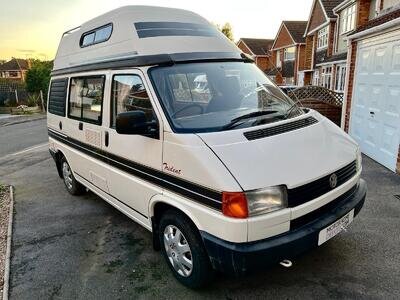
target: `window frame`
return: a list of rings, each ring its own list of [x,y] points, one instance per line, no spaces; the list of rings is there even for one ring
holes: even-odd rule
[[[326,26],[322,28],[317,31],[317,50],[320,50],[325,49],[328,47],[329,39],[329,25]],[[320,43],[320,42],[322,39],[323,37],[325,42],[323,45],[319,45],[323,43]],[[324,31],[326,31],[327,32],[322,34],[320,33]]]
[[[296,58],[296,46],[292,46],[290,47],[284,48],[284,59],[285,63],[287,61],[294,61]],[[289,58],[289,60],[286,55],[287,54],[287,50],[290,49],[294,49],[293,56],[293,58]]]
[[[139,77],[142,82],[143,86],[145,89],[147,93],[149,98],[149,102],[151,103],[152,108],[154,112],[155,121],[156,121],[158,126],[159,126],[159,122],[155,107],[151,99],[151,95],[148,88],[147,87],[144,79],[140,74],[134,73],[115,73],[111,75],[110,98],[110,102],[109,107],[110,111],[109,120],[109,128],[115,130],[117,126],[113,126],[113,107],[114,103],[113,94],[113,88],[114,78],[117,76],[135,76]]]
[[[282,63],[280,55],[280,50],[277,50],[276,53],[276,66],[277,68],[281,68],[282,67]]]
[[[106,80],[106,75],[104,74],[95,74],[93,75],[89,75],[85,76],[85,75],[71,77],[69,78],[68,97],[68,105],[67,112],[68,110],[67,117],[70,119],[92,124],[100,126],[102,126],[103,115],[104,103],[104,95]],[[100,113],[99,120],[97,121],[90,119],[84,118],[83,115],[83,104],[82,102],[81,113],[81,117],[71,116],[70,113],[71,87],[72,89],[72,80],[75,79],[85,78],[86,79],[95,78],[99,78],[100,77],[103,79],[102,94],[101,108]]]
[[[320,82],[320,86],[326,88],[330,90],[333,90],[332,87],[333,67],[332,65],[327,65],[329,66],[324,66],[321,68],[320,77],[321,78]],[[331,72],[326,72],[329,70]],[[327,80],[328,79],[330,80]]]
[[[81,36],[79,42],[80,48],[85,48],[91,46],[108,41],[111,37],[113,33],[113,29],[114,27],[112,22],[109,23],[93,29],[89,31],[84,32]],[[111,30],[110,34],[107,39],[98,41],[96,43],[96,32],[104,28],[109,27],[107,26],[111,26]],[[94,33],[93,42],[89,44],[85,45],[83,45],[83,43],[84,37],[89,35],[91,34]]]
[[[345,89],[345,84],[347,72],[347,66],[344,64],[337,64],[335,68],[335,78],[334,91],[341,93],[343,93]],[[342,87],[343,87],[343,89],[339,89]]]
[[[354,30],[356,27],[357,7],[357,3],[355,2],[343,9],[343,16],[341,21],[340,22],[341,28],[340,33],[341,35],[346,34]],[[352,20],[352,24],[349,29],[347,29],[349,26],[349,17],[351,22]],[[349,14],[350,9],[354,9],[354,11],[353,11]]]

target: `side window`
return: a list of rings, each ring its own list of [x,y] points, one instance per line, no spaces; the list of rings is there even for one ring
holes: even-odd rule
[[[99,43],[107,41],[111,36],[113,28],[112,24],[108,24],[90,31],[85,33],[81,36],[80,43],[80,47],[85,47]]]
[[[71,118],[77,119],[91,123],[101,124],[104,84],[105,76],[91,76],[89,77],[79,77],[71,78],[69,101],[69,112],[68,116]]]
[[[154,115],[154,111],[147,92],[144,86],[142,79],[137,75],[115,75],[112,82],[111,113],[111,127],[115,127],[116,117],[119,113],[124,112],[136,110],[140,110],[144,112],[148,121],[152,121],[156,119]]]
[[[50,88],[48,103],[48,111],[49,113],[64,117],[65,116],[66,100],[68,82],[68,78],[64,78],[60,79],[56,79],[51,81]]]

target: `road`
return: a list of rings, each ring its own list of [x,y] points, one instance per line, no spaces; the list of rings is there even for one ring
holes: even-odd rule
[[[39,145],[44,143],[48,141],[47,131],[46,126],[46,119],[40,119],[34,121],[5,126],[0,126],[0,157],[20,151],[26,149],[30,147]]]
[[[43,134],[36,126],[45,130],[43,121],[38,123],[28,123],[15,130],[13,124],[7,130],[22,134],[22,138],[28,139],[30,128],[37,130],[30,142],[20,141],[16,135],[7,141],[8,149],[6,158],[0,158],[0,182],[14,184],[16,190],[11,269],[11,299],[125,299],[129,298],[180,299],[192,298],[235,299],[245,298],[282,299],[400,299],[400,293],[400,201],[392,196],[400,193],[400,178],[368,158],[364,158],[364,173],[369,189],[365,206],[346,232],[342,233],[320,247],[294,260],[294,266],[288,269],[278,266],[244,278],[235,278],[219,275],[210,287],[199,291],[192,291],[182,286],[174,280],[160,254],[151,249],[151,234],[90,192],[78,198],[71,196],[66,191],[46,147],[40,147],[25,151],[24,148],[43,144]],[[21,152],[10,156],[10,151]]]

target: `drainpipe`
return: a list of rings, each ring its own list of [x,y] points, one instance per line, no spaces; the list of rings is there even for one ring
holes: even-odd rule
[[[347,102],[348,90],[350,78],[350,71],[352,52],[352,40],[349,38],[347,41],[347,47],[348,49],[347,53],[346,72],[345,83],[342,108],[341,125],[341,127],[344,131],[345,127],[345,118],[347,107]],[[353,84],[353,88],[354,90],[354,86]]]

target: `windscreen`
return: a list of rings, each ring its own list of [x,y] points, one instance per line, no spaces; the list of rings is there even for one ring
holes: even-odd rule
[[[303,113],[295,105],[293,101],[288,97],[259,69],[254,64],[241,62],[205,62],[201,63],[176,64],[172,66],[151,68],[149,73],[168,118],[175,132],[209,132],[229,130],[236,128],[244,128],[277,121]],[[296,112],[292,113],[293,108],[296,108]]]

